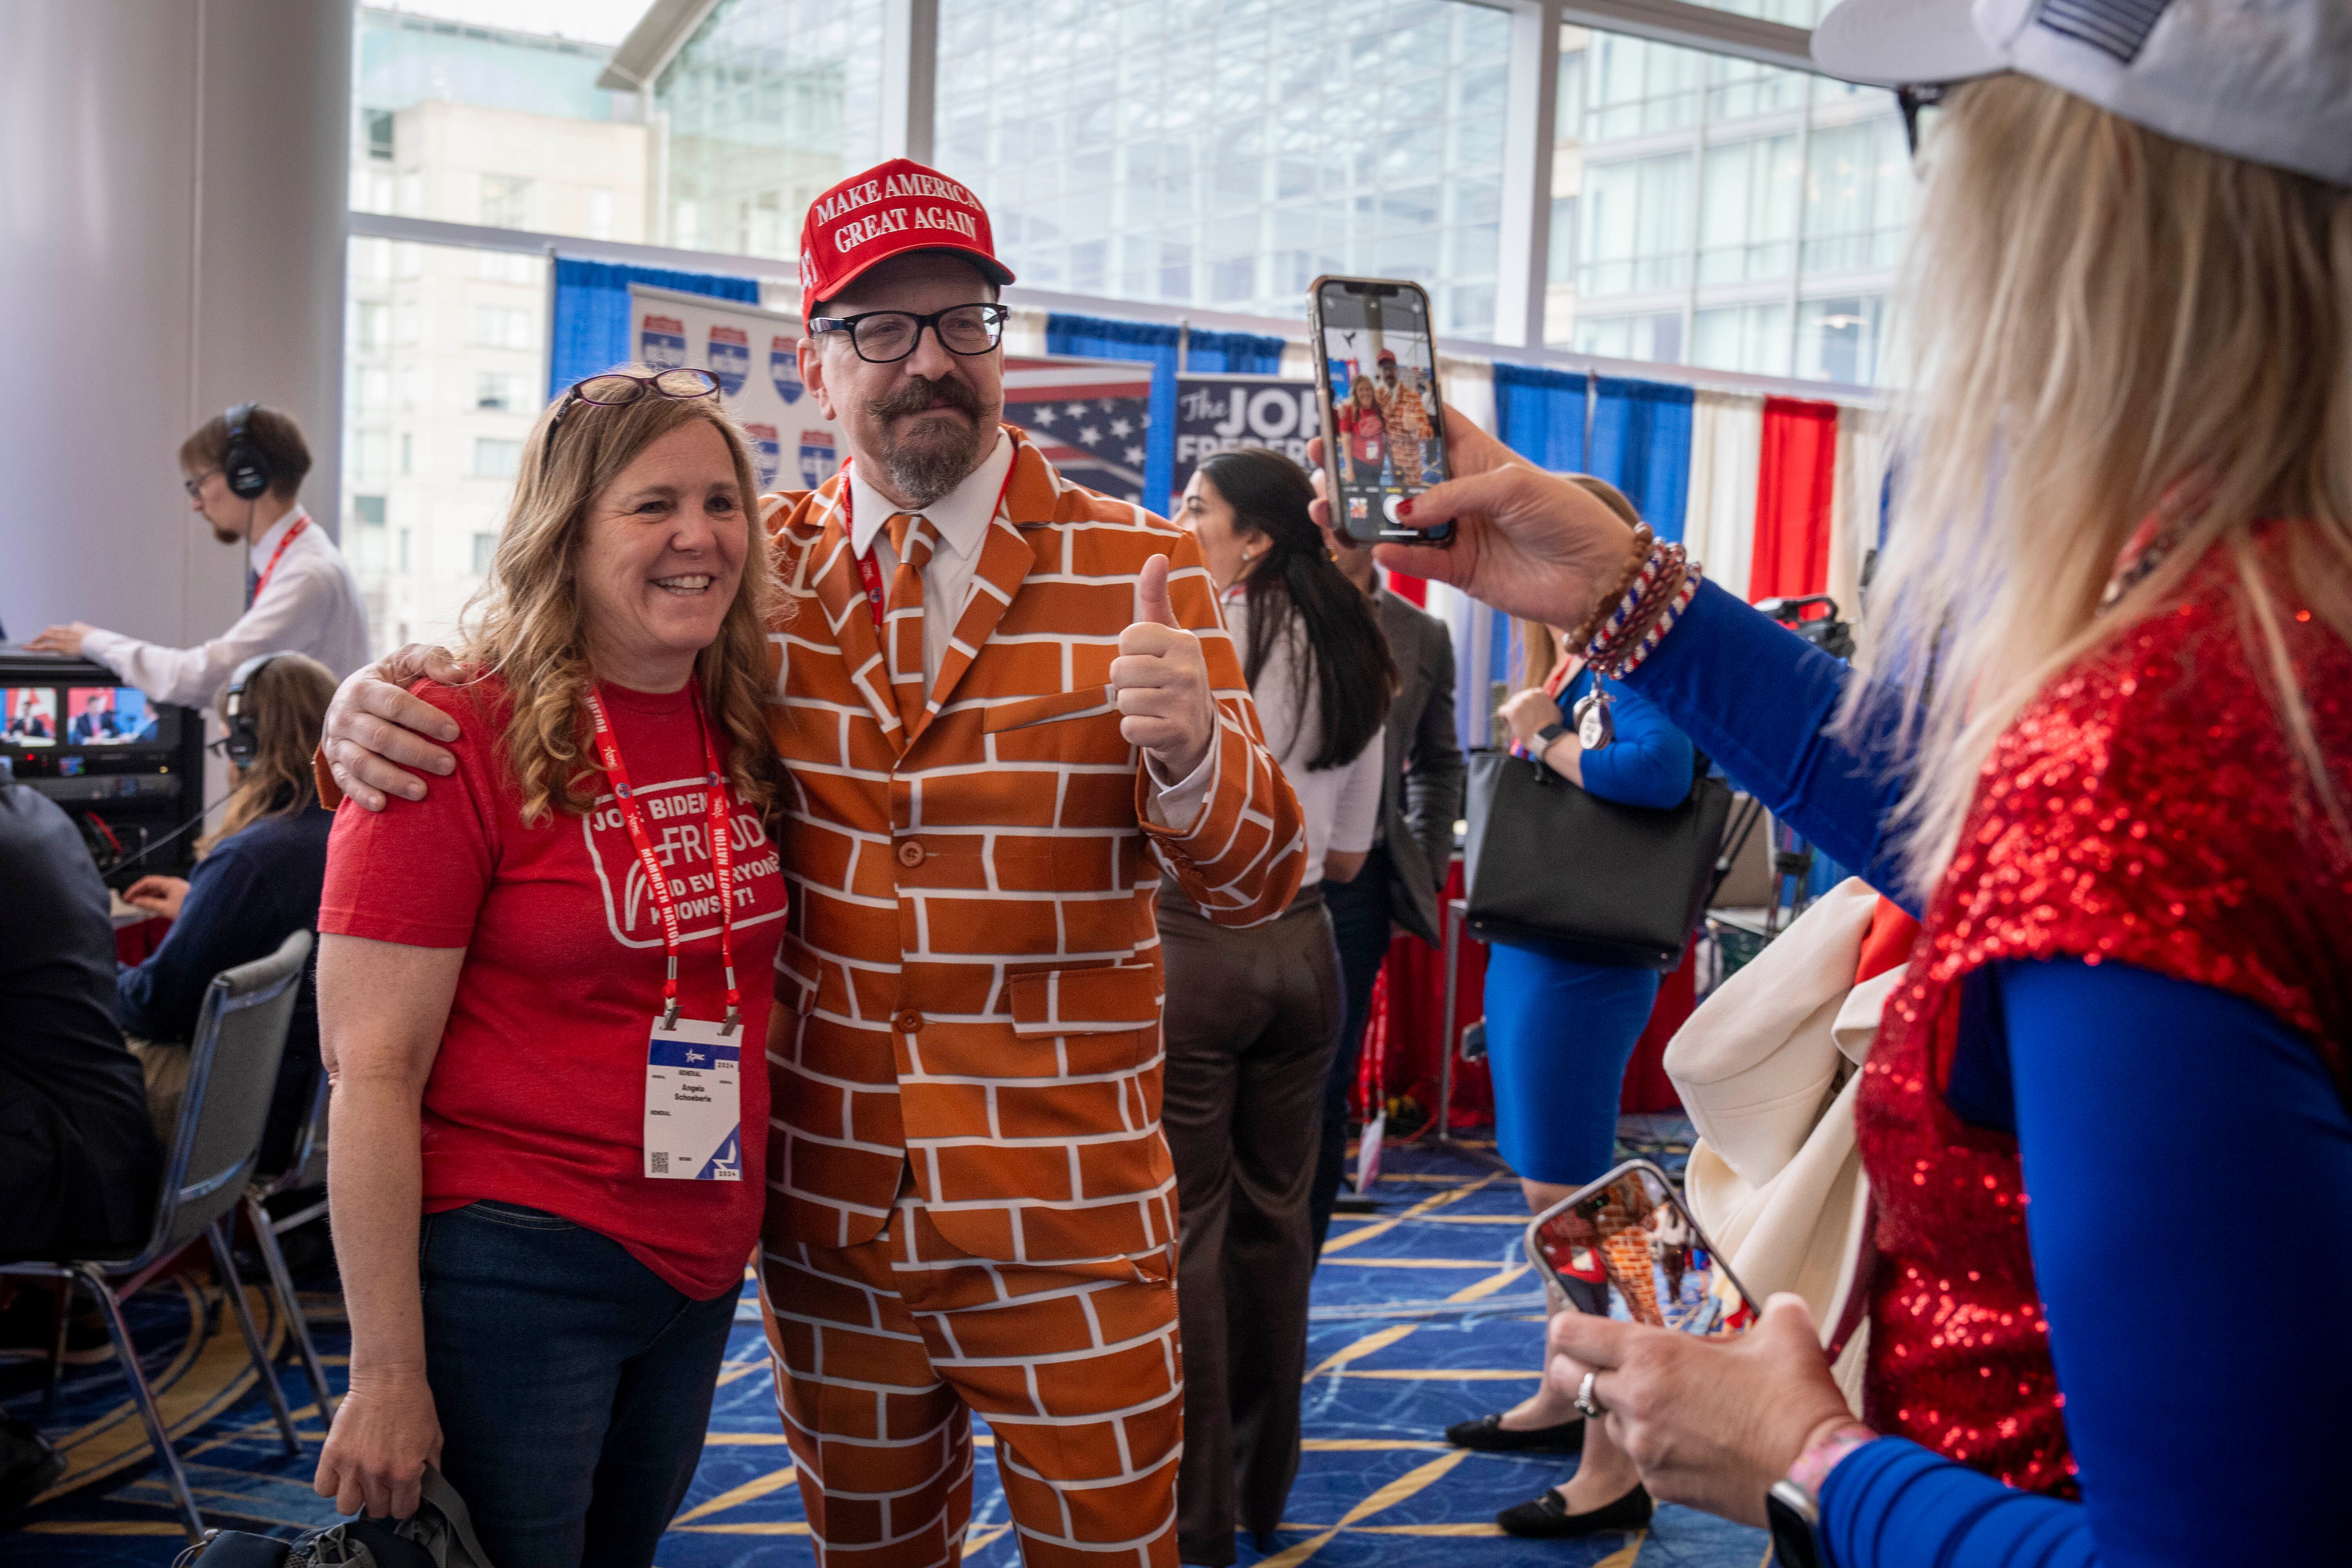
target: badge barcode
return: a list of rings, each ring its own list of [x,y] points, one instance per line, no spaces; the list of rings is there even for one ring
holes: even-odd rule
[[[652,1174],[664,1175],[668,1174],[669,1155],[667,1152],[648,1152]]]

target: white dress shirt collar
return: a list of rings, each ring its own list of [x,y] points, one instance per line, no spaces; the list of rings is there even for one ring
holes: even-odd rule
[[[299,521],[307,517],[307,511],[298,500],[250,548],[249,553],[252,558],[266,566],[276,548]]]
[[[930,520],[940,540],[940,549],[961,560],[973,556],[986,536],[995,513],[997,500],[1014,456],[1014,442],[1000,429],[997,442],[988,457],[950,491],[919,511]],[[869,553],[888,519],[901,509],[866,484],[858,464],[853,461],[849,469],[853,549],[861,556]]]

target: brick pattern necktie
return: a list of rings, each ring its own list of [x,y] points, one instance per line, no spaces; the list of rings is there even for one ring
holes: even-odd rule
[[[934,526],[927,516],[899,512],[891,516],[885,525],[898,561],[886,603],[884,637],[892,690],[905,732],[911,732],[923,710],[928,694],[924,661],[924,597],[921,574],[938,542]]]

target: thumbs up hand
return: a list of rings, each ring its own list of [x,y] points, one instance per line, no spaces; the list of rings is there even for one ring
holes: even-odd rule
[[[1186,779],[1204,760],[1214,734],[1216,717],[1204,660],[1198,637],[1180,626],[1173,610],[1168,586],[1170,564],[1165,555],[1148,560],[1137,583],[1136,619],[1120,637],[1119,656],[1109,667],[1109,679],[1120,713],[1122,736],[1150,754],[1166,783]]]

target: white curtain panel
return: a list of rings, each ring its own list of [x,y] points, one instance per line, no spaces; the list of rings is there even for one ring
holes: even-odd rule
[[[1492,364],[1489,361],[1440,354],[1437,362],[1441,395],[1445,405],[1492,435],[1496,423]]]
[[[1866,556],[1877,543],[1882,485],[1887,464],[1887,416],[1881,410],[1848,405],[1840,409],[1832,509],[1830,565],[1826,592],[1837,602],[1842,617],[1857,624],[1861,617],[1860,574]]]
[[[1704,566],[1706,577],[1743,601],[1747,598],[1753,553],[1764,399],[1759,395],[1700,390],[1695,395],[1691,474],[1685,529],[1685,548]]]

